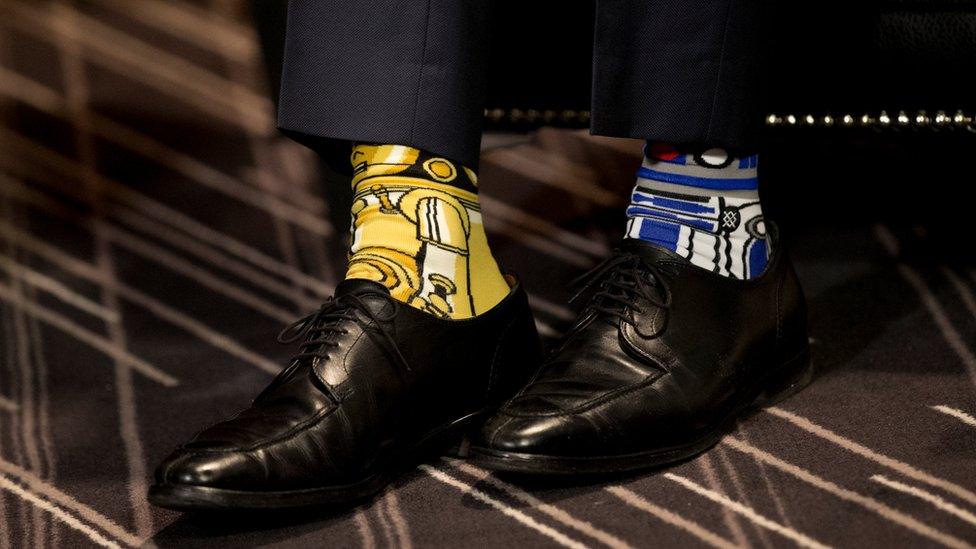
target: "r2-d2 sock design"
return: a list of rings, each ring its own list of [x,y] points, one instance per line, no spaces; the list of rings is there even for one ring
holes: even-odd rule
[[[637,174],[637,180],[627,212],[628,219],[626,237],[640,239],[675,252],[695,265],[721,275],[739,279],[749,279],[762,274],[771,252],[758,192],[757,155],[734,158],[721,149],[712,149],[698,153],[682,151],[671,145],[658,142],[647,142],[643,164]]]

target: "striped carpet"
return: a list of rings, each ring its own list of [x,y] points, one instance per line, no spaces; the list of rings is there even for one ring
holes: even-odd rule
[[[814,161],[836,148],[827,141],[802,149],[777,144],[769,155],[770,208],[782,218],[809,298],[818,379],[805,392],[745,420],[711,452],[674,468],[597,484],[571,485],[492,475],[465,462],[443,459],[424,464],[370,504],[351,510],[270,516],[190,517],[149,507],[144,497],[151,468],[174,446],[204,425],[241,408],[270,378],[290,351],[275,344],[272,334],[329,295],[340,269],[345,235],[340,207],[330,209],[317,164],[307,151],[275,135],[254,33],[241,0],[0,0],[0,548],[31,546],[270,546],[407,547],[454,546],[677,547],[976,546],[976,258],[958,238],[972,233],[971,210],[948,195],[928,202],[905,192],[882,204],[869,195],[878,188],[914,189],[920,184],[962,185],[948,155],[922,154],[945,173],[923,181],[899,149],[855,144],[842,170],[819,169]],[[491,135],[485,141],[482,180],[487,225],[500,262],[521,274],[531,291],[541,333],[555,338],[571,318],[563,284],[604,256],[623,228],[622,211],[638,160],[639,143],[544,129],[529,136]],[[911,179],[899,187],[885,186],[899,176]],[[959,213],[958,223],[945,223],[946,212]]]

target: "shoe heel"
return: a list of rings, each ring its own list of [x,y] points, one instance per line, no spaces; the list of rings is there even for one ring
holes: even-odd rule
[[[443,455],[456,458],[463,459],[468,458],[470,451],[471,443],[486,416],[483,412],[467,418],[461,423],[454,426],[450,432],[445,434]]]
[[[815,371],[811,359],[809,347],[797,356],[780,366],[767,382],[766,387],[754,401],[754,407],[759,408],[772,406],[797,393],[804,388],[812,381]]]
[[[470,456],[471,438],[466,431],[455,438],[455,442],[443,452],[445,456],[461,459],[465,459]]]

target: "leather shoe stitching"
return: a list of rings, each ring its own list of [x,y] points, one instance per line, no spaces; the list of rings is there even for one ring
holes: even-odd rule
[[[513,416],[508,418],[500,425],[496,427],[490,438],[488,442],[490,446],[494,446],[496,441],[499,434],[503,432],[505,427],[506,427],[518,416]]]
[[[512,417],[530,418],[535,417],[557,417],[574,415],[589,411],[601,405],[612,402],[625,395],[649,386],[661,379],[665,374],[660,372],[657,376],[653,376],[638,383],[607,392],[594,399],[589,400],[573,407],[555,412],[540,412],[531,414],[525,413],[521,413],[504,408],[498,412],[500,414]]]
[[[489,370],[489,377],[486,395],[491,395],[496,383],[497,375],[497,371],[496,367],[499,354],[505,343],[505,339],[508,334],[510,329],[515,323],[518,317],[513,317],[500,332],[498,343],[495,348]]]
[[[189,454],[206,454],[229,453],[246,452],[264,448],[273,444],[298,435],[302,433],[326,418],[333,413],[338,410],[338,406],[331,406],[318,412],[306,420],[290,429],[284,433],[273,437],[263,438],[251,445],[217,449],[197,448],[188,448],[182,447],[181,449]]]

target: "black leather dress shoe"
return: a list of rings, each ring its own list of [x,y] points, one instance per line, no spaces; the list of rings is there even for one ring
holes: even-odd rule
[[[726,278],[695,266],[680,256],[637,240],[625,240],[611,258],[589,274],[582,296],[588,299],[579,320],[528,385],[485,424],[471,450],[476,460],[488,468],[529,473],[607,473],[628,471],[678,461],[695,455],[714,445],[744,411],[794,391],[810,380],[805,304],[796,275],[780,243],[773,242],[775,253],[761,277],[745,281]]]
[[[172,453],[158,468],[148,497],[155,505],[179,509],[266,509],[318,504],[347,504],[374,495],[419,460],[448,448],[460,432],[510,398],[528,379],[541,361],[539,340],[525,292],[516,284],[507,299],[474,319],[443,320],[395,301],[383,285],[363,280],[350,280],[340,283],[335,295],[320,310],[291,326],[281,337],[286,341],[303,340],[301,350],[286,369],[241,413],[205,430]]]

